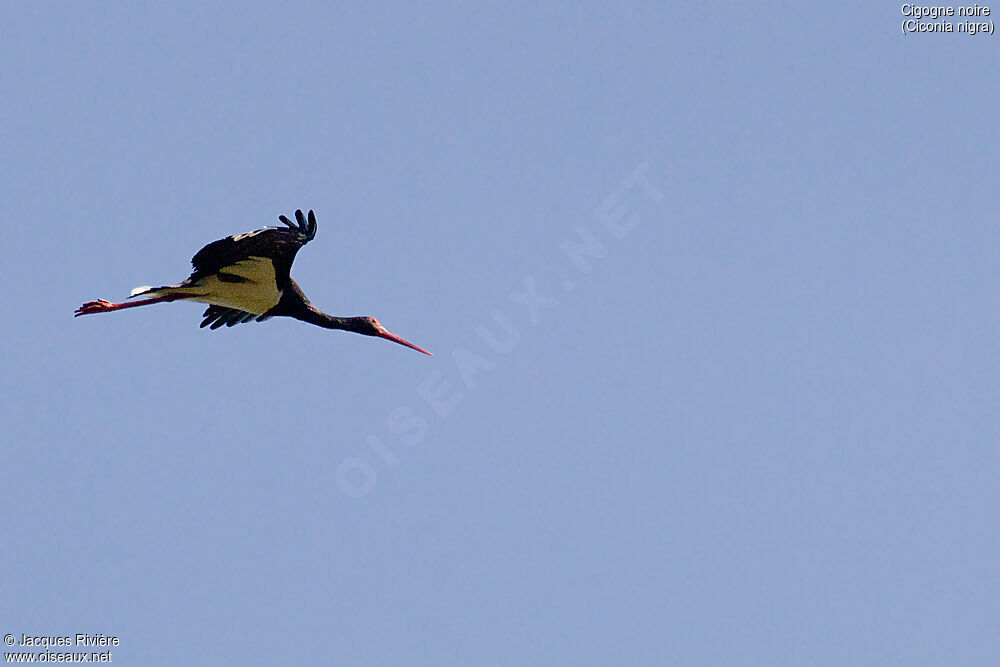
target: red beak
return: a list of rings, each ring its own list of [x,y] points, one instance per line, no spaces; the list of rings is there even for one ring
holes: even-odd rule
[[[405,346],[422,353],[433,356],[431,353],[382,328],[382,330],[377,335],[385,339]]]

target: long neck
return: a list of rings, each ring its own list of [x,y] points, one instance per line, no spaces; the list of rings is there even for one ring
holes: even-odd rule
[[[328,329],[334,329],[350,331],[358,331],[359,326],[364,317],[339,317],[326,314],[316,308],[310,304],[306,304],[302,309],[291,316],[295,318]]]
[[[280,306],[281,314],[286,315],[305,322],[329,329],[336,329],[350,331],[356,331],[362,317],[347,318],[332,316],[322,312],[309,301],[294,280],[289,279],[289,283],[285,290]]]

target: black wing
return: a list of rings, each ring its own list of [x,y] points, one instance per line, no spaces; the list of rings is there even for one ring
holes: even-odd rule
[[[204,320],[200,325],[200,329],[210,325],[211,330],[217,329],[224,325],[231,327],[237,324],[253,321],[264,321],[273,317],[265,314],[259,315],[239,310],[215,305],[210,305],[203,314]]]
[[[298,209],[295,213],[297,224],[292,222],[284,214],[278,217],[288,228],[266,228],[246,233],[233,235],[206,245],[191,259],[194,270],[189,280],[195,280],[217,273],[222,269],[248,257],[254,256],[270,258],[274,265],[279,282],[288,281],[291,265],[298,250],[315,237],[317,226],[314,213],[310,210],[307,217]]]

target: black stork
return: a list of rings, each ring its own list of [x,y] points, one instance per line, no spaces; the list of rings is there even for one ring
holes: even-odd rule
[[[426,354],[432,354],[388,331],[373,317],[338,317],[325,314],[312,305],[290,275],[291,266],[298,250],[315,237],[317,226],[314,213],[310,210],[307,217],[297,209],[294,223],[283,215],[278,218],[287,227],[279,228],[269,227],[228,237],[206,245],[192,259],[193,271],[190,277],[178,285],[154,287],[139,287],[131,291],[130,298],[144,296],[142,300],[114,304],[105,300],[87,302],[75,311],[75,316],[115,311],[121,309],[179,300],[188,300],[210,304],[203,315],[202,328],[208,326],[212,329],[253,321],[263,321],[275,316],[288,316],[329,329],[338,329],[386,339]]]

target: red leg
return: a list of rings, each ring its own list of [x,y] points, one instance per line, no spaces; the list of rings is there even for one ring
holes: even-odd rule
[[[83,305],[75,311],[74,318],[81,315],[101,313],[164,302],[171,302],[175,300],[190,298],[195,295],[184,295],[173,294],[164,296],[131,302],[119,303],[112,303],[105,300],[100,300],[88,302]]]

